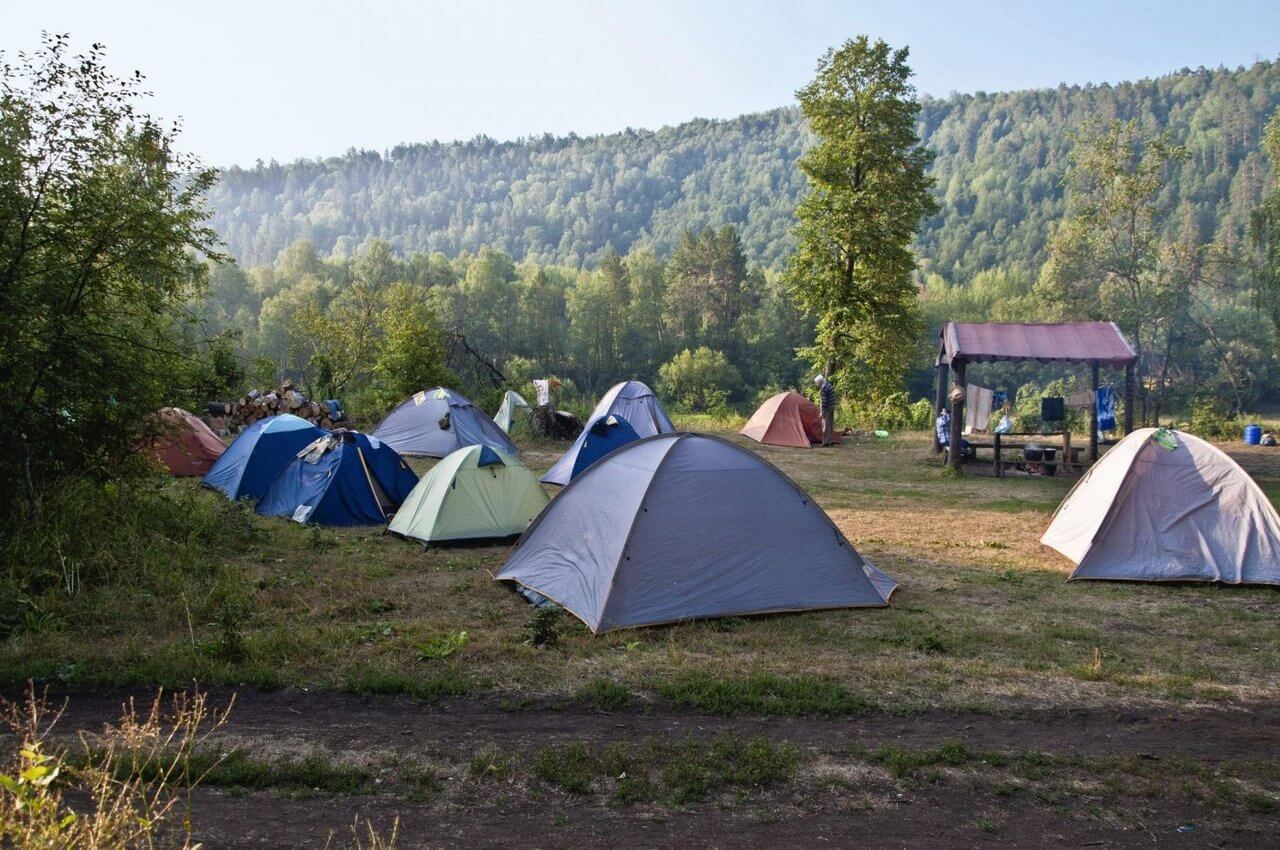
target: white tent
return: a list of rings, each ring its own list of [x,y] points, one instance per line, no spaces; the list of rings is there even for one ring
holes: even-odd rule
[[[743,447],[706,435],[671,433],[631,442],[598,461],[569,483],[533,523],[495,579],[513,581],[559,604],[581,619],[593,632],[709,617],[828,608],[886,606],[897,583],[864,560],[811,498],[781,472]]]
[[[1041,540],[1078,565],[1070,578],[1145,581],[1210,581],[1234,584],[1280,584],[1280,518],[1265,495],[1239,465],[1215,446],[1188,433],[1168,431],[1158,436],[1155,428],[1136,430],[1107,452],[1074,487],[1059,507]]]

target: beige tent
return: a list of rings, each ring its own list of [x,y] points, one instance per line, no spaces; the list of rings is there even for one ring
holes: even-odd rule
[[[1107,452],[1077,484],[1060,505],[1041,541],[1078,564],[1070,578],[1145,581],[1209,581],[1236,584],[1280,584],[1280,515],[1244,470],[1214,445],[1187,433],[1167,431],[1159,435],[1155,428],[1136,430]]]

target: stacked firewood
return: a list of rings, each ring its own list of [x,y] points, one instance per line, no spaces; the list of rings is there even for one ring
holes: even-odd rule
[[[331,419],[327,405],[310,399],[295,388],[291,380],[286,380],[277,389],[262,391],[255,390],[235,401],[225,402],[213,402],[208,405],[208,424],[218,434],[234,434],[260,420],[281,414],[289,413],[307,420],[322,428],[331,429],[337,424]]]

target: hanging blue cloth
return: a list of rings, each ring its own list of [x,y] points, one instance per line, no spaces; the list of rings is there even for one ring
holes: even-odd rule
[[[997,410],[1002,408],[1005,402],[1009,400],[1009,391],[1004,389],[999,389],[994,391],[993,396],[993,410]]]
[[[1099,432],[1113,430],[1117,427],[1116,422],[1116,396],[1115,389],[1110,386],[1102,386],[1097,389],[1096,394],[1097,423]]]

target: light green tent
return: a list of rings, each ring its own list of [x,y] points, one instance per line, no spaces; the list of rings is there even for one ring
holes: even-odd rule
[[[392,532],[429,543],[509,537],[522,533],[548,502],[548,496],[532,472],[514,456],[485,446],[474,445],[457,449],[438,462],[419,482],[396,513],[389,527]]]

